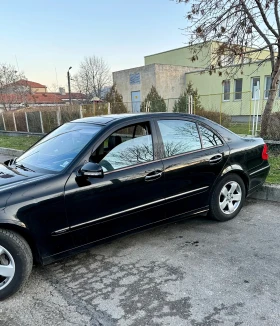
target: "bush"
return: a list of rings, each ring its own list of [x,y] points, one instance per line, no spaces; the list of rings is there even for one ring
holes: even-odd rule
[[[149,112],[166,112],[167,110],[166,104],[164,100],[158,93],[155,87],[153,86],[152,86],[150,91],[143,102],[141,104],[140,111],[142,112],[146,112],[146,108],[148,105],[149,109]]]
[[[280,140],[280,112],[274,112],[276,113],[272,113],[269,120],[269,126],[268,131],[269,133],[266,138],[265,136],[266,139],[275,140]]]
[[[229,127],[231,120],[231,116],[224,113],[221,113],[213,109],[214,110],[205,110],[201,104],[197,89],[193,89],[193,83],[189,82],[185,91],[174,104],[173,112],[177,112],[186,113],[188,112],[188,96],[192,96],[193,101],[194,105],[194,113],[197,115],[201,116],[218,123],[221,124],[226,127]]]
[[[114,84],[104,98],[105,101],[110,103],[111,112],[112,114],[127,113],[127,108],[123,102],[123,98],[121,94],[117,91],[116,86],[116,84]]]

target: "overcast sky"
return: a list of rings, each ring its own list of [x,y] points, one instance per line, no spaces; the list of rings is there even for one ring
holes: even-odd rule
[[[1,40],[0,63],[9,63],[19,67],[29,80],[38,82],[47,85],[52,92],[58,79],[58,86],[67,86],[66,73],[69,67],[73,66],[71,73],[75,73],[84,57],[94,55],[102,57],[114,71],[140,66],[144,64],[144,56],[171,49],[185,46],[188,41],[181,30],[187,23],[184,17],[187,9],[186,4],[178,4],[174,1],[166,0],[98,0],[35,0],[16,0],[12,1],[1,1],[1,13],[0,26]]]

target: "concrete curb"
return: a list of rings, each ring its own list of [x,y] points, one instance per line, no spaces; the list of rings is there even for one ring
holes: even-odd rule
[[[280,185],[278,185],[264,184],[262,187],[250,195],[249,198],[257,199],[266,200],[277,202],[279,202],[280,204]]]
[[[280,203],[280,185],[278,185],[264,184],[261,188],[249,196],[249,198],[272,201]],[[6,148],[4,148],[0,147],[0,154],[13,157],[17,157],[23,154],[24,152],[25,151]]]
[[[23,154],[24,152],[25,151],[19,150],[8,148],[4,148],[0,147],[0,154],[14,157],[15,156],[17,157]]]

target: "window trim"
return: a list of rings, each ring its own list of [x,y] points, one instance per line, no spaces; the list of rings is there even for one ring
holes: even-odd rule
[[[229,79],[227,79],[223,81],[223,86],[222,84],[223,88],[223,92],[222,95],[223,93],[222,101],[225,102],[229,102],[230,100],[230,93],[231,95],[230,91],[231,85],[231,80]],[[229,92],[225,92],[225,82],[228,82],[229,84]],[[229,99],[225,99],[225,95],[227,94],[229,95]]]

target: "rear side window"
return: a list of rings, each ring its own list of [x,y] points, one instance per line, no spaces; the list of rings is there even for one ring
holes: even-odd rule
[[[197,129],[196,123],[188,121],[180,120],[158,120],[159,131],[160,130],[163,142],[165,154],[165,157],[169,157],[201,149],[201,145],[199,133]]]
[[[213,132],[207,128],[203,127],[204,126],[199,125],[199,129],[202,141],[203,148],[208,148],[218,146],[223,144],[220,138]]]

